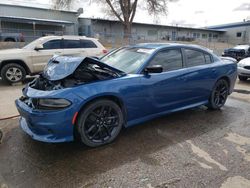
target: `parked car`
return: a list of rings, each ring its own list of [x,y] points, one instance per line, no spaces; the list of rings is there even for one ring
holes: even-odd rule
[[[205,105],[214,110],[220,109],[225,103],[228,95],[232,93],[237,75],[237,66],[234,62],[222,60],[214,54],[202,48],[181,44],[162,44],[153,43],[149,44],[141,44],[119,48],[99,59],[84,57],[67,57],[61,56],[52,58],[41,75],[23,89],[23,96],[15,102],[21,116],[20,123],[22,129],[34,139],[45,142],[65,142],[80,138],[83,143],[91,147],[95,147],[112,142],[116,138],[123,127],[129,127],[162,115],[198,106]]]
[[[42,37],[30,43],[26,46],[21,49],[9,49],[0,51],[0,69],[2,80],[9,83],[14,83],[19,82],[25,79],[26,75],[33,75],[38,73],[42,71],[49,60],[53,55],[83,56],[99,56],[105,54],[107,51],[103,46],[97,39],[93,38],[89,38],[81,36],[45,36],[47,37]]]
[[[250,79],[250,57],[244,59],[240,61],[239,60],[238,67],[238,78],[242,81],[244,81],[248,79],[249,77]]]
[[[23,42],[25,41],[24,36],[22,33],[12,33],[0,32],[0,41],[3,42]]]
[[[247,57],[250,57],[250,45],[238,45],[232,48],[225,49],[223,53],[222,52],[222,56],[226,57],[230,57],[234,58],[238,61]]]

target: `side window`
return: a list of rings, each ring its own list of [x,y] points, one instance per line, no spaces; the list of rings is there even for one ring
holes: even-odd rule
[[[208,54],[204,54],[205,58],[206,65],[207,64],[212,63],[213,62],[211,56]]]
[[[163,69],[163,72],[174,70],[176,70],[182,68],[182,57],[181,50],[177,49],[173,49],[169,50],[165,50],[157,53],[153,58],[150,63],[150,66],[155,65],[162,65]]]
[[[80,40],[72,40],[64,39],[63,42],[64,46],[63,44],[64,48],[81,48],[80,44]]]
[[[61,49],[62,48],[61,45],[61,40],[53,40],[49,41],[43,44],[43,48],[47,50],[50,49]]]
[[[204,58],[204,53],[203,53],[199,51],[188,49],[184,49],[186,56],[187,61],[186,63],[187,65],[185,66],[190,67],[201,65],[202,65],[206,64],[205,57]]]
[[[81,45],[80,43],[81,47],[82,48],[97,48],[96,44],[92,41],[90,40],[81,40]]]

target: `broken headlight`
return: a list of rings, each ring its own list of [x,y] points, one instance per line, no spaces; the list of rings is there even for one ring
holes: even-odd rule
[[[65,99],[53,98],[39,98],[41,99],[37,99],[36,104],[37,109],[46,110],[51,110],[62,109],[67,107],[71,105],[71,102]]]

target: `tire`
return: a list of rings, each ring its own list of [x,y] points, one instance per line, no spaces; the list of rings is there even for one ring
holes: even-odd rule
[[[26,72],[23,66],[20,65],[15,63],[9,63],[11,64],[4,65],[1,70],[1,76],[3,81],[11,84],[12,83],[16,83],[24,80],[26,76]]]
[[[207,105],[209,109],[214,110],[218,110],[222,107],[223,107],[227,99],[229,91],[229,86],[228,82],[224,79],[219,79],[215,84],[209,100],[209,104]]]
[[[117,137],[121,130],[124,122],[123,114],[121,108],[114,102],[110,100],[105,99],[101,99],[93,102],[88,105],[84,109],[80,114],[77,123],[77,128],[82,142],[86,145],[90,147],[96,147],[104,145],[109,143],[113,141]]]
[[[241,76],[239,75],[238,77],[240,81],[246,81],[248,78],[249,77]]]
[[[15,39],[11,38],[7,38],[3,41],[8,42],[16,42]]]

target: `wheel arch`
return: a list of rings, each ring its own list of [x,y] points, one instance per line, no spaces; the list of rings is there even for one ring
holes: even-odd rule
[[[226,80],[228,84],[229,89],[231,86],[230,78],[227,76],[222,76],[218,78],[216,82],[222,79]]]
[[[103,99],[107,99],[112,101],[116,103],[122,110],[124,117],[124,122],[126,122],[127,118],[127,110],[123,100],[118,96],[114,94],[104,94],[106,95],[96,96],[95,96],[91,98],[84,102],[84,103],[81,107],[78,112],[81,113],[81,111],[83,111],[86,106],[94,102],[95,101]]]
[[[29,68],[23,60],[17,59],[13,59],[11,60],[3,60],[0,65],[0,72],[4,66],[8,64],[15,63],[20,65],[23,66],[24,70],[25,68],[26,74],[30,74],[31,72]]]

